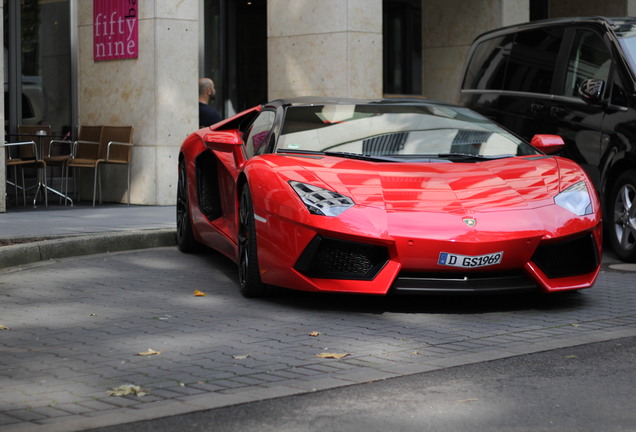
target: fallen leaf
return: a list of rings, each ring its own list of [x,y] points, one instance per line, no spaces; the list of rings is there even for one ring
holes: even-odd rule
[[[233,358],[239,360],[246,359],[251,357],[251,353],[244,355],[234,355]]]
[[[0,330],[9,330],[10,328],[6,326],[2,325],[0,325]]]
[[[148,348],[148,350],[144,352],[137,353],[136,355],[139,356],[144,356],[157,355],[161,354],[162,351],[158,351],[151,349],[153,348]]]
[[[478,401],[480,399],[474,398],[470,398],[468,399],[459,400],[456,402],[462,403]]]
[[[322,333],[315,331],[311,332],[308,335],[312,337],[316,337],[320,335]]]
[[[341,359],[345,357],[350,355],[350,353],[322,353],[315,356],[319,358],[332,359]]]
[[[580,358],[576,355],[569,355],[564,357],[566,359],[576,359]]]
[[[571,326],[575,327],[579,327],[582,325],[580,324],[572,323]]]
[[[205,293],[198,290],[195,290],[194,292],[194,296],[206,296],[206,294]]]
[[[141,389],[141,387],[137,385],[129,384],[124,384],[108,391],[108,395],[111,396],[120,397],[130,395],[132,394],[140,397],[144,396],[149,393],[145,390]]]
[[[89,314],[89,316],[93,317],[98,316],[98,315],[94,313],[90,313],[92,314]]]

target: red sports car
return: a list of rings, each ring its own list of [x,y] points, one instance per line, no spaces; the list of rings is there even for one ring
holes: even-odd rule
[[[377,294],[398,293],[472,293],[510,291],[536,291],[553,292],[591,287],[599,273],[601,257],[601,219],[598,198],[588,177],[580,167],[568,159],[547,155],[558,150],[564,142],[557,136],[537,135],[530,145],[470,109],[420,100],[400,99],[369,100],[302,98],[275,101],[258,106],[188,136],[180,148],[177,205],[177,243],[181,251],[190,252],[206,245],[228,256],[238,264],[240,291],[249,297],[269,295],[274,287],[313,291]]]

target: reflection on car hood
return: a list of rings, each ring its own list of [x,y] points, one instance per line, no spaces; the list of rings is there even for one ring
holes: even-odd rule
[[[359,205],[382,207],[389,211],[439,211],[448,212],[469,210],[480,211],[526,208],[534,208],[552,203],[552,197],[558,193],[561,172],[557,159],[552,157],[532,158],[511,158],[478,163],[373,163],[335,158],[316,158],[288,157],[294,160],[294,167],[280,167],[279,173],[285,178],[304,181],[330,189],[351,197]]]

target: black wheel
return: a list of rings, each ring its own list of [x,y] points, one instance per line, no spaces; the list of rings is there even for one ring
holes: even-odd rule
[[[239,282],[240,292],[246,297],[261,297],[269,295],[269,288],[261,282],[258,261],[255,222],[253,206],[251,196],[247,183],[241,190],[239,209],[238,252]]]
[[[201,244],[196,241],[193,234],[189,206],[189,202],[187,190],[187,179],[185,163],[182,159],[179,163],[177,192],[176,215],[176,241],[179,250],[186,253],[198,252],[202,249]]]
[[[628,262],[636,262],[636,170],[631,170],[622,174],[613,186],[608,206],[609,210],[608,214],[609,222],[608,236],[612,247],[619,258]]]

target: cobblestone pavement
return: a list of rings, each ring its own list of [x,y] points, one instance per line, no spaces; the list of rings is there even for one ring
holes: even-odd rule
[[[578,293],[554,296],[440,297],[372,297],[287,293],[270,300],[247,300],[238,294],[235,265],[217,254],[184,255],[172,247],[93,256],[39,264],[24,269],[0,272],[0,391],[0,431],[73,431],[354,384],[609,339],[636,335],[636,292],[633,272],[605,268],[594,288]],[[110,396],[107,391],[125,384],[138,385],[147,395]],[[324,353],[348,354],[340,359],[317,357]],[[136,355],[154,349],[158,354]],[[194,296],[195,289],[207,295]]]

